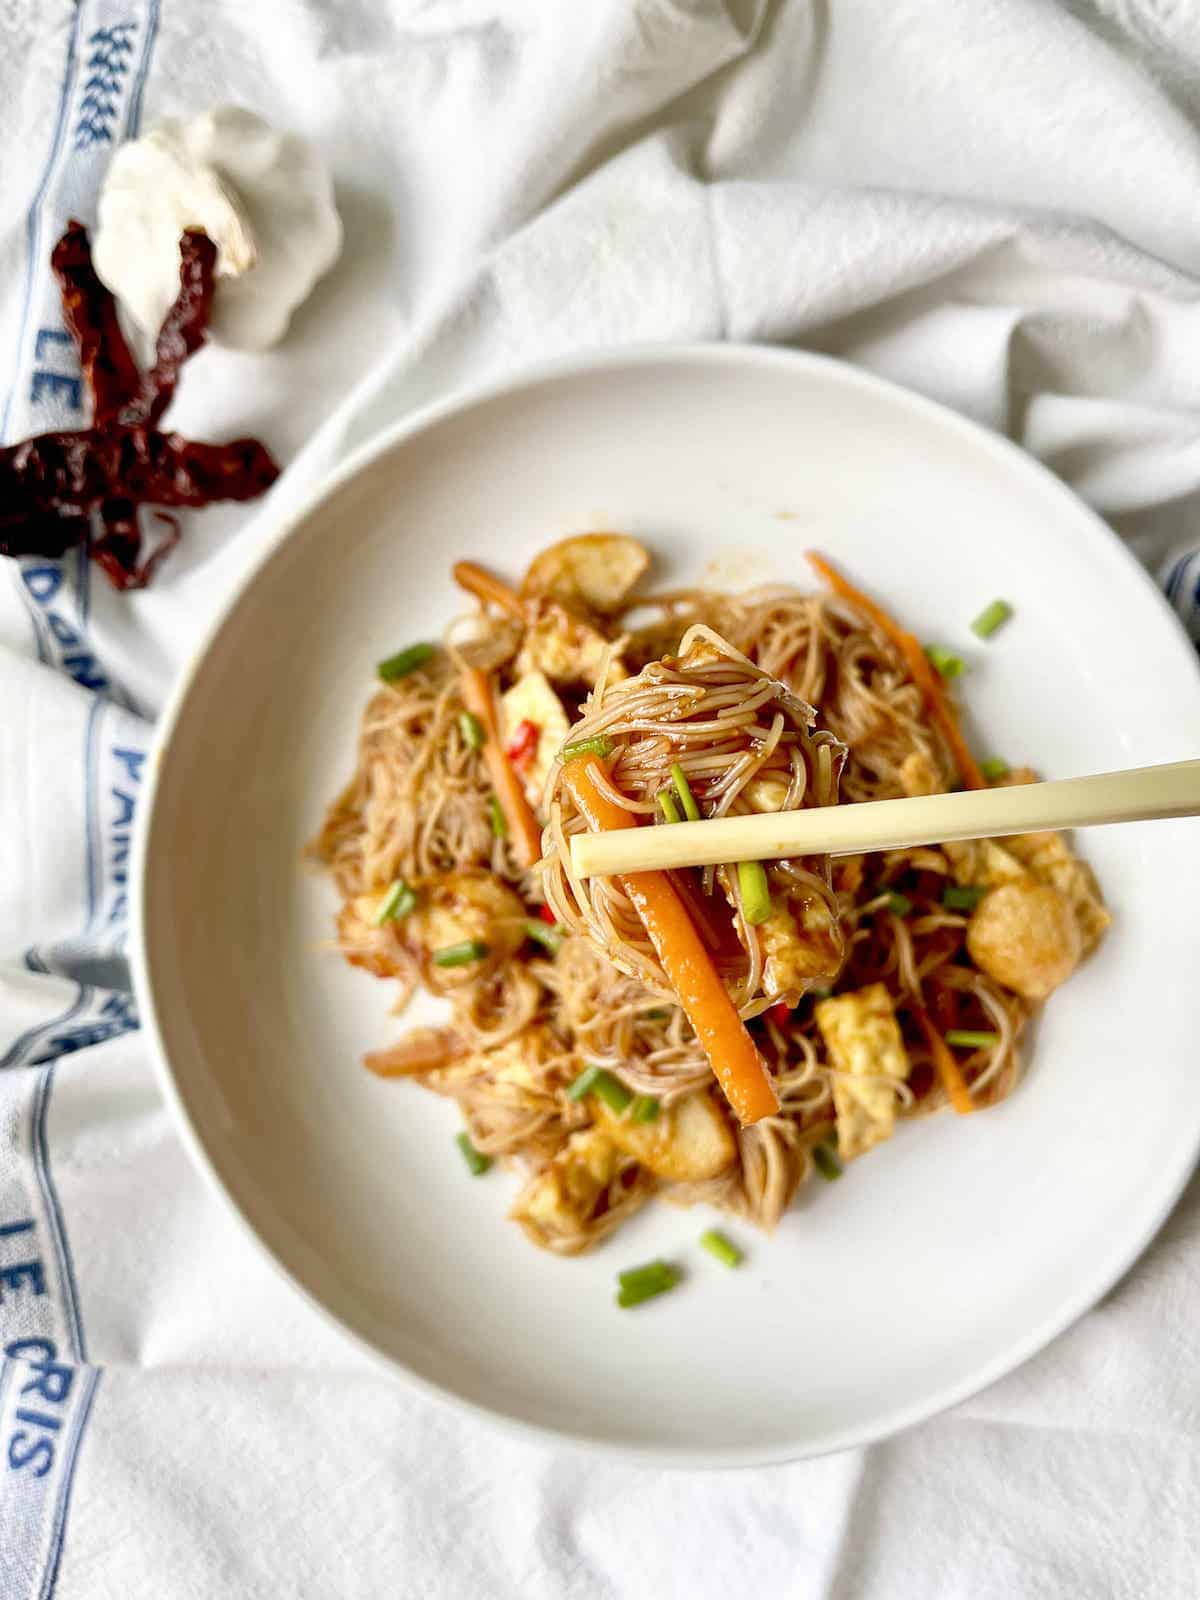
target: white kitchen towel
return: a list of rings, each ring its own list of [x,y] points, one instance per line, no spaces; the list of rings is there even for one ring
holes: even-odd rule
[[[281,510],[374,428],[455,387],[550,354],[624,342],[702,337],[787,342],[844,356],[944,401],[1022,441],[1103,512],[1159,575],[1185,624],[1200,632],[1200,10],[1182,0],[837,0],[592,0],[572,6],[498,0],[0,0],[0,402],[7,439],[80,419],[79,379],[48,272],[48,249],[70,214],[93,220],[96,188],[114,145],[147,121],[234,99],[317,141],[335,171],[347,251],[276,352],[251,357],[208,348],[187,366],[171,422],[196,437],[260,433],[288,468],[262,507],[218,507],[185,520],[184,541],[148,592],[120,597],[80,561],[0,563],[0,1380],[0,1600],[205,1596],[822,1597],[1194,1597],[1200,1562],[1200,1187],[1195,1182],[1149,1254],[1096,1311],[1020,1372],[944,1417],[876,1448],[783,1468],[711,1475],[632,1469],[513,1439],[379,1378],[276,1279],[189,1168],[144,1059],[125,964],[129,839],[154,714],[197,636]]]

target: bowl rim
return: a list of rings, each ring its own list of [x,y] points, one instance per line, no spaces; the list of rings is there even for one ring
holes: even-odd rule
[[[1083,1287],[1006,1351],[959,1381],[862,1423],[827,1430],[814,1438],[766,1446],[708,1447],[624,1442],[543,1424],[468,1397],[413,1370],[327,1306],[270,1244],[243,1204],[225,1183],[216,1157],[202,1140],[171,1065],[156,1002],[146,935],[148,869],[160,778],[192,692],[212,647],[265,570],[303,523],[350,482],[415,437],[451,417],[515,393],[549,384],[660,364],[806,367],[847,385],[885,398],[988,452],[1009,470],[1023,473],[1088,520],[1109,557],[1152,599],[1176,644],[1181,680],[1190,678],[1200,707],[1200,662],[1175,610],[1130,548],[1064,481],[1010,439],[916,391],[834,357],[775,344],[698,341],[619,346],[538,361],[451,391],[375,432],[310,487],[278,519],[202,631],[176,679],[155,728],[134,827],[130,955],[136,1003],[154,1072],[190,1160],[264,1261],[294,1288],[325,1324],[358,1349],[373,1367],[434,1402],[457,1409],[521,1441],[640,1465],[681,1469],[726,1470],[787,1463],[856,1448],[887,1439],[976,1395],[1032,1358],[1095,1306],[1133,1266],[1165,1223],[1200,1160],[1200,1127],[1190,1153],[1170,1176],[1161,1205],[1135,1237],[1107,1250]]]

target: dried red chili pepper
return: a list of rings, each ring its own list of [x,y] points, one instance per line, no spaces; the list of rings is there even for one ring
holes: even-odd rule
[[[0,554],[56,557],[75,544],[86,543],[92,556],[119,589],[143,585],[180,535],[176,519],[160,513],[170,530],[151,557],[142,560],[139,509],[143,506],[202,506],[219,499],[246,501],[265,491],[279,474],[267,449],[252,437],[223,444],[198,443],[154,427],[172,399],[183,363],[204,341],[212,303],[216,248],[204,233],[189,229],[181,238],[180,290],[159,331],[154,366],[143,374],[134,362],[117,321],[115,302],[94,271],[86,229],[72,221],[52,253],[52,265],[61,286],[65,319],[78,347],[82,370],[93,400],[93,426],[82,431],[45,434],[0,450]]]

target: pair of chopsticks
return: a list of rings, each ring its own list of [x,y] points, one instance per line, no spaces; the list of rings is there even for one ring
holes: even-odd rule
[[[939,795],[733,817],[574,836],[571,845],[573,864],[581,876],[598,876],[810,855],[848,855],[970,839],[1200,815],[1200,758],[1086,777]]]

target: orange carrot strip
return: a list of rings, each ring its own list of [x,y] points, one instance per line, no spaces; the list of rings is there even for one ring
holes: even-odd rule
[[[835,592],[855,606],[885,634],[902,654],[911,676],[923,693],[930,715],[945,739],[965,786],[972,789],[981,789],[988,786],[965,741],[955,715],[936,673],[915,636],[902,629],[887,612],[853,585],[830,563],[816,551],[808,551],[808,561]]]
[[[720,977],[680,897],[664,872],[653,871],[622,875],[620,881],[643,922],[669,980],[703,1047],[732,1111],[744,1126],[779,1112],[779,1100],[763,1059],[736,1011]],[[636,817],[610,799],[600,785],[607,773],[593,757],[570,763],[562,777],[593,832],[637,827]]]
[[[525,607],[517,593],[501,580],[475,563],[468,561],[461,561],[454,564],[452,574],[456,583],[484,603],[492,603],[521,620],[525,619]]]
[[[482,754],[519,860],[523,867],[530,867],[541,858],[541,830],[525,795],[521,783],[506,756],[500,738],[490,680],[482,670],[470,666],[462,668],[460,682],[465,707],[476,716],[485,731]]]
[[[941,1034],[934,1025],[923,1006],[913,1006],[913,1013],[931,1051],[936,1069],[949,1099],[955,1111],[960,1114],[969,1114],[977,1109],[976,1105],[956,1060]]]

